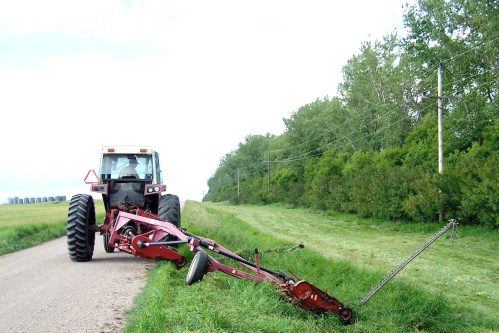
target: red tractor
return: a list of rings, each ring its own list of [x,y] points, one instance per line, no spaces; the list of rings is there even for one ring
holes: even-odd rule
[[[123,146],[103,147],[98,175],[98,183],[91,185],[91,192],[102,193],[106,214],[103,225],[96,226],[94,202],[92,196],[84,194],[79,194],[72,197],[69,208],[67,230],[68,253],[72,261],[90,261],[93,255],[96,231],[103,235],[105,252],[112,253],[116,249],[137,255],[136,251],[131,247],[128,239],[131,234],[137,235],[151,232],[151,228],[132,222],[127,224],[119,233],[115,233],[114,223],[120,212],[139,213],[143,216],[170,222],[177,227],[181,226],[180,204],[178,196],[164,193],[166,186],[162,184],[162,176],[158,153],[151,147]],[[154,240],[159,241],[173,240],[171,235],[165,235],[160,239],[157,234]]]
[[[312,311],[334,313],[345,323],[350,323],[353,317],[352,311],[335,298],[306,281],[299,278],[291,271],[289,275],[280,270],[274,271],[260,266],[258,250],[255,248],[255,263],[248,261],[213,241],[190,233],[180,225],[180,199],[175,195],[163,194],[167,187],[161,184],[162,180],[158,154],[150,147],[115,146],[103,148],[97,183],[91,185],[91,191],[102,194],[106,212],[106,216],[102,225],[96,225],[94,201],[90,195],[79,194],[72,197],[68,213],[67,238],[69,255],[72,261],[88,261],[92,259],[96,232],[100,232],[104,238],[104,247],[107,253],[117,249],[143,258],[169,260],[179,268],[186,266],[186,258],[176,250],[179,244],[186,244],[195,255],[187,272],[186,283],[188,285],[201,281],[204,275],[210,272],[220,271],[234,277],[249,279],[257,282],[270,281],[278,287],[286,299]],[[210,256],[207,250],[239,263],[244,269],[231,267],[220,262],[221,260]]]

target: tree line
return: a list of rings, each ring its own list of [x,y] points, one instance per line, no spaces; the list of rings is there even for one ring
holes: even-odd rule
[[[427,222],[438,220],[440,211],[446,219],[455,218],[462,223],[487,225],[499,227],[499,107],[497,97],[499,86],[499,3],[488,0],[419,0],[416,4],[403,7],[404,22],[409,34],[399,38],[396,32],[389,33],[381,40],[363,42],[358,52],[342,68],[343,80],[335,97],[322,98],[303,106],[284,119],[285,131],[280,135],[248,135],[238,148],[222,157],[219,166],[208,182],[209,190],[204,200],[257,204],[283,203],[353,213],[366,217]],[[437,70],[440,65],[443,69],[442,82],[443,109],[444,167],[442,174],[438,173],[437,108]]]

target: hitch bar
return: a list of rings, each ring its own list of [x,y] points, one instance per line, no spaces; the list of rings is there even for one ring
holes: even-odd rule
[[[149,242],[141,240],[137,242],[137,246],[140,248],[144,248],[152,246],[167,246],[176,245],[187,244],[188,242],[188,240],[177,241],[157,242]]]
[[[214,252],[218,253],[224,256],[237,261],[258,269],[280,278],[280,274],[269,269],[260,266],[254,263],[248,261],[236,255],[232,255],[232,254],[222,250],[215,250],[209,247],[206,247]],[[255,254],[258,255],[258,249],[255,249]],[[201,243],[205,248],[202,242],[201,242]]]

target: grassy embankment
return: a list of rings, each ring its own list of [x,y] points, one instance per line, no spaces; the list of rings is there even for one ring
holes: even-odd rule
[[[13,205],[0,205],[0,255],[6,254],[28,248],[62,236],[66,234],[66,227],[68,210],[70,201],[52,202],[31,204]],[[95,200],[97,220],[104,218],[104,208],[101,200]]]
[[[229,206],[188,202],[182,214],[182,223],[189,231],[212,239],[251,260],[255,246],[262,252],[261,265],[274,270],[290,268],[298,275],[333,295],[356,312],[358,319],[356,324],[345,327],[333,316],[312,314],[283,300],[271,284],[256,285],[250,281],[236,279],[219,272],[207,274],[202,282],[189,287],[184,284],[187,269],[176,270],[172,264],[162,262],[149,272],[147,285],[135,301],[135,306],[128,314],[126,332],[362,332],[499,332],[498,262],[499,238],[497,231],[491,232],[478,228],[460,227],[454,249],[450,248],[450,231],[424,252],[374,296],[369,302],[361,307],[360,300],[387,274],[443,226],[437,224],[419,225],[363,220],[351,215],[324,215],[305,210],[272,206],[262,207]],[[293,246],[300,241],[306,245],[305,249],[292,252],[264,252],[268,250]],[[180,250],[190,259],[194,256],[184,245]]]

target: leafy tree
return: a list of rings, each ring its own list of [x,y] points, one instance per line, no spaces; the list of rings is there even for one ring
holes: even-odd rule
[[[229,195],[232,196],[237,195],[237,188],[236,186],[238,179],[266,175],[267,171],[267,167],[265,163],[267,153],[269,149],[270,143],[276,139],[275,135],[268,134],[266,135],[249,135],[245,137],[245,143],[238,143],[238,149],[234,150],[220,158],[220,163],[215,173],[208,181],[208,185],[210,190],[206,199],[218,201],[223,200],[227,200]],[[227,194],[227,189],[230,185],[231,189]],[[224,191],[216,190],[220,188]]]
[[[396,34],[389,34],[380,41],[362,43],[359,54],[354,55],[343,68],[344,82],[338,86],[338,97],[319,99],[303,106],[284,119],[286,130],[281,136],[250,135],[234,150],[222,157],[215,173],[208,181],[210,189],[207,198],[215,201],[230,200],[234,203],[266,204],[277,202],[350,212],[369,217],[389,219],[407,219],[419,222],[436,221],[439,211],[443,211],[446,218],[457,218],[461,223],[482,224],[499,227],[499,109],[498,101],[499,5],[495,0],[420,0],[414,5],[405,7],[405,23],[409,30],[406,38],[398,39]],[[443,69],[444,121],[444,174],[437,172],[437,119],[436,114],[437,70],[441,61]],[[267,188],[267,160],[269,150],[271,154],[271,189]],[[241,170],[241,195],[237,196],[237,172]]]
[[[338,88],[345,105],[348,126],[342,127],[342,136],[343,146],[349,151],[363,151],[367,150],[378,151],[391,147],[399,147],[403,144],[405,137],[412,126],[410,115],[413,102],[406,98],[411,96],[411,78],[402,74],[407,71],[400,61],[401,51],[398,47],[396,33],[384,37],[383,41],[365,42],[361,45],[360,54],[353,56],[343,68],[343,81]],[[401,88],[401,81],[409,85]]]
[[[448,1],[442,0],[420,0],[416,5],[406,7],[404,16],[406,26],[410,28],[408,36],[402,40],[410,60],[421,64],[418,75],[426,84],[428,93],[437,97],[435,72],[441,61],[443,69],[443,95],[457,97],[450,100],[446,108],[449,112],[446,116],[445,124],[449,127],[447,140],[455,149],[464,150],[470,147],[474,141],[480,140],[481,132],[495,119],[499,116],[499,106],[496,97],[499,89],[497,77],[499,70],[497,56],[499,49],[499,5],[497,1],[485,0],[475,0],[471,1],[459,0]]]
[[[285,166],[292,169],[294,173],[301,176],[307,159],[314,157],[320,157],[326,151],[333,149],[337,146],[339,127],[344,121],[343,109],[342,102],[337,98],[330,99],[327,96],[323,99],[317,99],[315,102],[307,104],[301,107],[288,118],[282,118],[286,128],[285,136],[286,142],[286,148],[275,151],[275,160],[280,160],[289,161]]]

